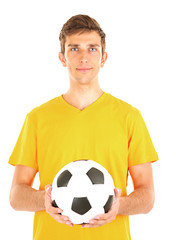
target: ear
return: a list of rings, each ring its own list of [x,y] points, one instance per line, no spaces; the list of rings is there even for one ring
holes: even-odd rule
[[[62,52],[59,52],[58,56],[60,61],[61,61],[62,64],[65,68],[67,66],[65,57]]]
[[[101,60],[101,67],[103,67],[107,59],[107,53],[105,51],[104,53]]]

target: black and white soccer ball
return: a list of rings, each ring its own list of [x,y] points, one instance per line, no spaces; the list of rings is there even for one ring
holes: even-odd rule
[[[111,176],[105,168],[99,164],[91,160],[79,160],[70,163],[63,167],[56,175],[53,181],[51,197],[53,206],[61,208],[63,210],[62,214],[68,216],[73,224],[77,224],[88,223],[90,219],[94,218],[97,214],[103,214],[108,212],[113,202],[114,196],[114,184],[113,180]]]

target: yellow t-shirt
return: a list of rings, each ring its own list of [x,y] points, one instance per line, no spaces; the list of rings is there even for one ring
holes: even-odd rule
[[[40,182],[40,189],[44,189],[45,185],[51,184],[58,171],[64,166],[70,162],[81,159],[90,159],[97,162],[106,168],[114,179],[115,187],[122,188],[122,196],[127,195],[126,190],[128,175],[128,169],[130,166],[158,160],[158,156],[155,150],[147,129],[139,110],[107,93],[104,92],[96,101],[81,111],[65,101],[62,95],[51,100],[34,109],[27,114],[26,118],[17,142],[8,163],[15,165],[23,165],[31,167],[38,170]],[[33,235],[33,240],[48,240],[69,239],[76,240],[80,239],[89,240],[99,239],[104,240],[130,240],[129,216],[117,216],[115,220],[101,227],[95,228],[82,228],[78,225],[74,225],[72,228],[64,224],[57,223],[46,211],[35,212]]]

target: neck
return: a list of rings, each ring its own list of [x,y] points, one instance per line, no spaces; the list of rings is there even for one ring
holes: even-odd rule
[[[89,85],[76,85],[70,84],[70,88],[64,95],[63,93],[63,98],[70,104],[79,109],[82,110],[91,104],[95,101],[103,94],[103,90],[100,88],[99,84]]]

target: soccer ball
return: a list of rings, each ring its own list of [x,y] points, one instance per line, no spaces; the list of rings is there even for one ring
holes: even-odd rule
[[[53,181],[52,188],[51,196],[52,200],[52,204],[54,207],[58,207],[63,210],[62,214],[68,216],[73,224],[77,224],[88,223],[90,219],[94,218],[97,214],[103,214],[108,212],[112,204],[114,197],[114,184],[113,180],[111,176],[105,168],[99,164],[91,160],[79,160],[70,163],[63,167],[56,175]]]

